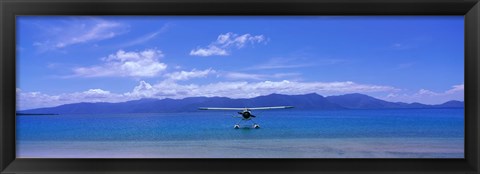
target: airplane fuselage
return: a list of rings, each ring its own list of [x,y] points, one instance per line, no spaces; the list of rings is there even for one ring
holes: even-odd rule
[[[252,116],[251,112],[247,110],[246,111],[238,112],[238,113],[242,115],[243,119],[250,119]]]

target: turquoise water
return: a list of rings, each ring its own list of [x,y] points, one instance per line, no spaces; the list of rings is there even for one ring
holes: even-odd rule
[[[376,145],[383,142],[392,144],[392,148],[407,148],[398,145],[404,142],[409,142],[408,146],[421,146],[427,148],[444,145],[425,157],[451,157],[447,155],[440,155],[444,151],[448,154],[454,148],[455,153],[454,157],[463,157],[464,119],[464,109],[412,109],[368,110],[314,111],[301,111],[292,109],[284,110],[253,112],[258,117],[254,120],[261,125],[261,129],[233,129],[233,125],[240,119],[234,118],[235,112],[212,111],[203,111],[183,113],[127,114],[103,115],[61,115],[17,116],[17,155],[28,157],[34,157],[38,156],[42,143],[49,142],[49,147],[41,150],[52,149],[52,142],[62,142],[61,147],[68,149],[71,145],[65,142],[76,143],[90,143],[77,149],[88,149],[90,144],[94,150],[99,143],[118,142],[126,143],[139,142],[163,143],[172,142],[178,146],[192,147],[188,144],[202,144],[195,146],[206,151],[215,144],[223,144],[222,149],[237,150],[239,143],[229,146],[225,144],[237,141],[246,147],[260,143],[266,146],[283,146],[291,141],[290,148],[300,148],[312,142],[310,149],[315,149],[315,146],[338,146],[334,142],[345,145],[346,140],[363,140],[352,148],[362,146],[361,152],[375,151]],[[283,144],[274,143],[268,144],[271,140],[280,140]],[[142,143],[129,145],[142,149]],[[384,153],[391,155],[399,152],[390,150]],[[161,148],[166,144],[156,144],[154,148]],[[418,153],[417,149],[404,153]],[[59,151],[50,153],[50,157],[54,156]],[[324,157],[320,151],[317,157]],[[70,149],[67,153],[76,153]],[[276,154],[281,158],[285,154]],[[245,127],[251,126],[246,123]],[[170,149],[174,151],[179,149]]]

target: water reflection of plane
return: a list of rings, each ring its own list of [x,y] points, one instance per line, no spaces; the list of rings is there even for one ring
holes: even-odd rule
[[[236,129],[240,128],[240,122],[244,121],[242,122],[252,121],[253,123],[252,127],[255,128],[260,128],[260,126],[252,120],[252,119],[256,117],[254,114],[253,116],[251,110],[261,110],[280,109],[284,109],[293,108],[293,106],[275,106],[271,107],[265,107],[245,108],[230,108],[210,107],[202,107],[198,109],[203,110],[234,110],[239,111],[238,114],[242,115],[240,116],[236,116],[239,118],[243,118],[233,126]]]

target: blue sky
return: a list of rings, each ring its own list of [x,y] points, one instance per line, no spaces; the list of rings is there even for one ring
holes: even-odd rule
[[[452,100],[463,100],[464,68],[464,29],[463,16],[317,16],[295,17],[171,17],[166,16],[134,17],[22,16],[17,18],[17,92],[19,109],[42,107],[79,102],[115,102],[145,98],[181,98],[195,96],[222,96],[234,98],[248,98],[271,93],[300,94],[315,92],[325,96],[359,92],[390,101],[415,102],[437,104]]]

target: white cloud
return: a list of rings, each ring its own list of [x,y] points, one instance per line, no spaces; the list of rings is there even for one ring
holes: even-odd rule
[[[405,102],[409,103],[416,102],[427,104],[439,104],[452,100],[456,100],[463,101],[464,99],[464,84],[459,84],[461,85],[454,85],[451,89],[441,92],[436,92],[429,90],[425,89],[421,89],[416,92],[412,94],[398,93],[391,93],[389,94],[385,97],[382,98],[389,101],[398,101]]]
[[[124,47],[125,47],[141,44],[151,40],[158,36],[161,33],[157,31],[158,32],[148,33],[148,34],[131,41],[127,43],[122,45]]]
[[[180,95],[184,96],[193,90],[198,88],[198,86],[196,85],[180,85],[172,81],[163,81],[154,85],[152,85],[143,81],[139,85],[134,88],[135,89],[142,89],[140,90],[134,90],[131,92],[124,93],[124,95],[128,98],[138,98],[136,99],[143,98],[168,98],[166,97],[173,98],[179,98]],[[148,86],[148,88],[142,88],[139,86]]]
[[[463,93],[464,91],[464,84],[459,84],[461,85],[456,85],[452,86],[452,88],[446,91],[445,94],[452,94],[460,92]]]
[[[54,106],[62,104],[67,104],[65,103],[59,102],[59,96],[51,95],[44,94],[39,92],[23,92],[22,90],[18,89],[17,90],[17,110],[29,109],[33,108],[48,107]]]
[[[205,77],[210,74],[216,73],[216,71],[210,68],[211,69],[208,69],[201,71],[194,69],[190,71],[182,71],[170,73],[163,75],[166,77],[170,80],[187,80],[192,78],[196,78]]]
[[[190,55],[199,56],[203,56],[203,57],[215,55],[225,56],[230,54],[224,49],[218,48],[218,47],[214,45],[210,45],[206,48],[199,48],[195,50],[191,50]]]
[[[120,26],[120,24],[118,23],[111,22],[105,21],[101,21],[85,31],[86,32],[80,32],[79,35],[73,36],[70,37],[56,43],[56,47],[61,48],[65,47],[69,45],[80,43],[83,43],[94,40],[102,40],[111,38],[116,37],[117,33],[111,30]]]
[[[111,92],[100,89],[90,89],[86,91],[80,92],[67,93],[55,95],[50,95],[39,92],[24,92],[17,88],[17,110],[21,110],[28,109],[46,107],[51,107],[66,104],[84,102],[117,102],[122,101],[125,99],[123,95],[111,93]]]
[[[220,46],[223,48],[229,47],[232,46],[236,46],[237,48],[241,48],[246,45],[245,44],[249,43],[253,44],[256,43],[260,43],[265,41],[265,37],[263,35],[259,35],[253,36],[250,34],[246,34],[240,35],[230,32],[228,33],[219,35],[216,42],[213,43]]]
[[[210,56],[217,55],[222,56],[229,55],[229,51],[230,49],[235,47],[238,49],[243,47],[248,44],[266,43],[266,39],[265,36],[261,35],[257,35],[245,34],[241,35],[230,32],[225,34],[221,34],[216,38],[218,39],[206,47],[204,48],[200,48],[194,49],[190,51],[190,55],[197,56]]]
[[[231,72],[227,72],[229,73],[225,73],[221,76],[223,76],[229,79],[240,80],[257,80],[276,79],[290,77],[292,77],[300,75],[299,73],[284,73],[266,74],[257,74],[249,73]]]
[[[58,106],[57,105],[82,102],[119,102],[145,98],[173,98],[178,99],[187,97],[204,96],[211,97],[215,96],[235,98],[250,98],[273,93],[288,94],[302,94],[315,92],[322,95],[335,95],[349,93],[391,92],[399,90],[393,87],[377,85],[360,84],[348,81],[344,82],[297,82],[284,80],[282,81],[272,81],[250,82],[241,81],[231,82],[219,82],[202,85],[192,84],[179,84],[171,80],[165,80],[153,85],[144,81],[140,81],[138,85],[133,88],[132,91],[120,94],[100,89],[91,89],[81,92],[53,95],[44,94],[39,92],[24,92],[17,88],[17,94],[19,101],[19,110],[32,108]]]
[[[73,69],[74,77],[104,77],[109,76],[132,77],[152,77],[156,76],[167,68],[166,64],[159,62],[159,59],[163,57],[163,53],[159,50],[153,49],[148,49],[143,51],[137,52],[128,52],[121,50],[118,51],[114,54],[109,55],[108,57],[102,58],[103,64],[101,65],[86,67],[79,67]]]
[[[252,66],[247,68],[247,69],[252,70],[256,70],[277,69],[287,69],[302,68],[315,66],[319,66],[334,65],[347,62],[343,59],[327,58],[320,58],[318,57],[312,58],[308,56],[298,55],[300,56],[284,57],[277,57],[269,59],[267,62],[263,63],[257,63],[257,65]]]
[[[263,79],[263,75],[259,74],[242,73],[236,72],[229,72],[222,76],[225,76],[226,78],[233,79],[242,79],[255,80],[259,80]]]
[[[128,92],[122,95],[127,96],[129,96],[125,98],[128,98],[132,97],[135,98],[151,98],[151,96],[153,96],[155,91],[151,89],[153,89],[152,85],[144,81],[140,81],[140,84],[137,86],[135,86],[132,92]]]
[[[276,57],[278,58],[273,58],[269,60],[265,63],[263,63],[247,68],[250,69],[256,70],[273,69],[280,69],[299,68],[312,66],[315,64],[311,63],[297,63],[300,62],[304,62],[306,61],[302,61],[298,58],[286,58]]]
[[[231,82],[220,82],[201,85],[193,84],[183,85],[176,83],[173,81],[163,81],[154,85],[143,82],[138,86],[135,89],[140,86],[149,86],[149,88],[142,88],[143,90],[134,90],[130,93],[126,93],[127,96],[148,96],[152,98],[160,98],[164,97],[175,98],[180,98],[200,96],[214,97],[213,96],[236,98],[245,98],[254,97],[262,95],[267,95],[272,93],[289,94],[302,94],[315,92],[324,95],[328,95],[349,93],[358,92],[363,93],[385,91],[394,91],[399,90],[393,87],[387,86],[360,84],[352,82],[296,82],[284,80],[282,81],[272,81],[250,82],[241,81]]]
[[[63,26],[55,26],[55,28],[47,31],[46,35],[46,39],[43,41],[38,41],[33,43],[34,46],[38,47],[41,52],[46,51],[64,48],[72,45],[91,42],[94,41],[99,41],[113,38],[117,36],[126,32],[127,26],[123,24],[116,22],[101,19],[97,18],[77,18],[63,23],[67,23]]]
[[[88,90],[83,92],[82,95],[83,93],[86,97],[91,98],[105,98],[109,96],[110,95],[110,91],[106,91],[101,89],[90,89]]]
[[[250,69],[258,70],[269,69],[283,69],[298,68],[309,67],[314,65],[312,64],[263,64],[265,65],[260,65],[249,68]]]
[[[149,41],[157,37],[162,33],[166,32],[170,26],[169,24],[166,24],[157,31],[150,33],[149,33],[145,35],[135,39],[129,42],[122,44],[121,47],[127,47],[144,43]]]

